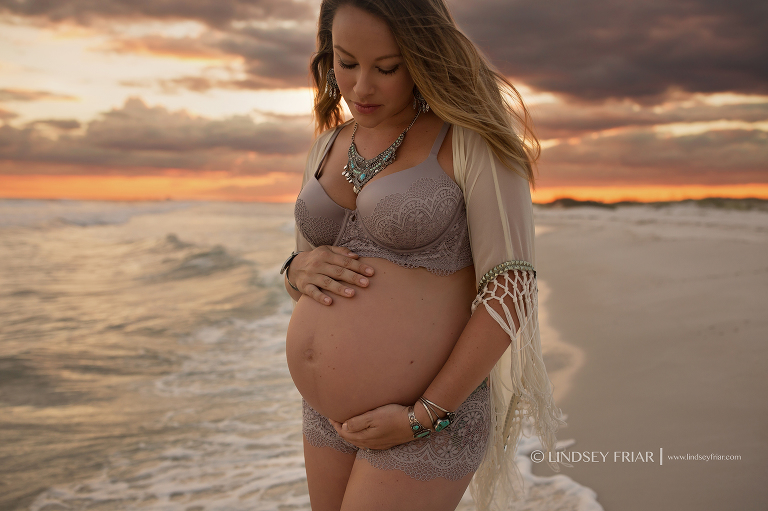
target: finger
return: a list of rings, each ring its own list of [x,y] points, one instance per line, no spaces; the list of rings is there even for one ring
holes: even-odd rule
[[[330,263],[324,265],[318,274],[319,286],[324,288],[331,292],[344,297],[352,297],[355,293],[354,285],[365,287],[368,285],[368,279],[350,270],[344,268],[340,266]]]
[[[337,422],[333,421],[329,419],[329,421],[339,436],[348,442],[355,446],[359,448],[367,448],[369,447],[365,440],[359,433],[355,434],[350,433],[342,429],[341,424]]]
[[[340,263],[339,265],[361,275],[372,276],[375,272],[374,268],[356,259],[358,257],[357,254],[347,251],[346,247],[337,247],[342,249]],[[349,260],[343,256],[354,254],[354,259]]]
[[[338,254],[328,262],[334,264],[361,276],[372,276],[375,272],[372,266],[369,265],[355,259]],[[360,280],[356,280],[352,283],[357,284]]]
[[[332,299],[327,295],[322,292],[319,288],[312,284],[307,284],[304,288],[303,292],[314,299],[314,300],[323,305],[332,305]]]
[[[343,425],[342,423],[342,429],[348,432],[352,433],[356,433],[365,430],[369,428],[373,425],[373,421],[371,416],[367,413],[365,414],[348,419]]]
[[[345,282],[346,281],[354,284],[356,279],[355,274],[336,265],[325,263],[318,269],[318,273],[313,276],[313,282],[317,287],[338,295],[345,297],[350,297],[354,296],[355,292],[354,288]]]
[[[355,258],[359,257],[359,256],[350,250],[345,247],[329,246],[332,252]]]
[[[327,274],[337,274],[338,272],[334,271],[339,268],[335,266],[326,265],[317,273],[312,276],[311,281],[319,290],[324,290],[343,297],[349,297],[354,296],[354,289],[348,285],[340,283],[336,280],[339,276],[335,275],[331,276]]]

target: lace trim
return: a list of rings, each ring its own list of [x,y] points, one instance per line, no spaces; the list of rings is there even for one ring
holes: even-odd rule
[[[303,423],[302,430],[310,445],[317,447],[331,447],[340,452],[347,454],[355,454],[359,449],[342,438],[341,438],[325,417],[315,410],[302,398]]]
[[[456,219],[441,237],[438,242],[423,249],[403,253],[382,246],[371,239],[361,222],[359,215],[348,222],[337,244],[345,247],[363,257],[376,257],[386,259],[403,267],[410,268],[422,267],[435,274],[442,276],[447,276],[473,263],[472,254],[469,238],[465,206],[461,204],[461,211],[457,213]]]
[[[361,218],[371,237],[382,246],[395,250],[414,250],[427,247],[438,240],[453,220],[459,204],[463,199],[460,190],[456,190],[456,186],[446,175],[445,179],[421,178],[412,183],[405,193],[394,193],[386,196],[378,202],[373,212],[369,217],[363,216]]]
[[[320,216],[313,216],[309,214],[305,201],[298,198],[295,204],[294,215],[297,226],[306,240],[316,247],[324,245],[332,245],[341,229],[341,225],[334,221],[328,218]]]
[[[439,477],[456,481],[475,471],[482,461],[487,448],[490,431],[491,402],[489,388],[483,383],[456,411],[456,422],[441,432],[432,434],[429,438],[415,440],[384,450],[359,451],[357,456],[367,460],[373,467],[384,470],[400,470],[413,479],[422,480],[430,480]]]
[[[482,303],[491,316],[511,339],[511,372],[511,397],[507,405],[501,378],[501,364],[497,363],[492,374],[491,385],[493,411],[492,416],[492,436],[486,456],[471,483],[470,489],[478,510],[505,509],[509,502],[525,491],[523,479],[514,461],[518,443],[523,431],[523,421],[527,419],[533,423],[533,428],[540,440],[546,456],[555,449],[556,431],[566,424],[562,419],[562,413],[554,404],[552,387],[543,362],[538,324],[538,304],[535,272],[531,264],[524,261],[507,261],[488,272],[481,281],[480,292],[472,303],[472,314]],[[503,317],[490,305],[497,302],[503,312]],[[559,472],[560,468],[556,462],[547,462],[554,471]],[[517,319],[519,328],[515,327],[513,317]]]

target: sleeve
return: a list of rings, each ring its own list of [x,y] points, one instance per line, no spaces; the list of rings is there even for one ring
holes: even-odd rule
[[[552,386],[543,363],[538,323],[538,309],[535,261],[533,211],[528,180],[502,164],[482,137],[473,131],[454,125],[453,142],[454,170],[457,182],[464,192],[470,240],[475,270],[477,295],[472,304],[472,315],[481,305],[510,338],[510,348],[496,365],[491,376],[493,433],[486,456],[471,486],[479,509],[491,509],[490,495],[495,495],[494,501],[508,502],[516,493],[512,476],[521,487],[522,478],[514,462],[517,445],[523,431],[523,419],[528,419],[540,440],[545,453],[553,451],[556,443],[555,431],[564,424],[562,413],[554,404]],[[502,365],[508,368],[508,378],[503,374]],[[560,471],[556,463],[549,463],[553,470]],[[508,498],[498,498],[506,492]]]

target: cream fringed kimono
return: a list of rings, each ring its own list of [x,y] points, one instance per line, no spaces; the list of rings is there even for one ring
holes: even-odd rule
[[[532,205],[528,181],[503,165],[480,135],[473,131],[454,125],[452,141],[454,177],[463,192],[478,294],[471,306],[472,314],[482,305],[509,337],[511,365],[509,369],[501,367],[506,355],[495,366],[491,375],[492,411],[491,438],[484,459],[469,487],[478,509],[505,509],[523,483],[513,459],[522,433],[523,417],[530,418],[545,452],[553,451],[556,443],[555,432],[563,422],[553,400],[552,387],[543,363],[538,324]],[[329,130],[318,137],[309,154],[302,184],[302,189],[319,165],[323,150],[333,131]],[[315,248],[296,229],[296,250],[303,251]],[[504,386],[502,375],[508,369],[511,388]],[[503,316],[490,306],[494,303],[503,311]],[[550,464],[554,470],[559,471],[557,464]],[[520,328],[515,327],[515,318]]]
[[[543,362],[539,330],[532,203],[528,181],[503,165],[480,135],[473,131],[454,125],[452,145],[455,178],[464,193],[478,294],[472,305],[472,314],[482,305],[509,337],[511,365],[509,373],[512,388],[505,389],[502,380],[504,356],[495,366],[491,375],[492,407],[492,436],[483,462],[475,474],[470,489],[478,509],[505,509],[516,493],[516,487],[522,487],[522,480],[514,460],[518,442],[522,433],[522,418],[530,418],[545,453],[553,452],[556,442],[555,432],[564,422],[554,403],[551,384]],[[497,303],[504,312],[503,317],[490,306]],[[556,463],[549,463],[555,471],[560,471]],[[513,319],[517,319],[518,330]]]

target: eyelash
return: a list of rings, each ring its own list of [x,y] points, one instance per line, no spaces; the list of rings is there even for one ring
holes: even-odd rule
[[[381,74],[388,75],[394,74],[399,68],[401,64],[399,64],[390,70],[383,70],[379,67],[378,69]],[[357,64],[346,64],[339,59],[338,62],[341,68],[346,69],[350,69],[354,68]]]

